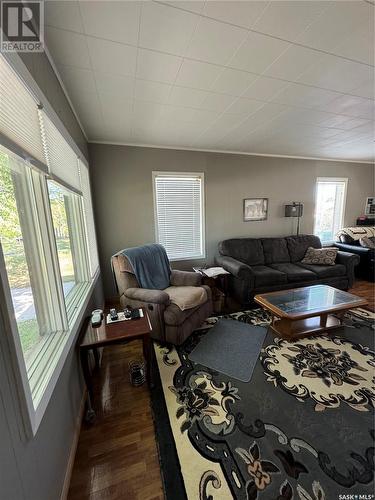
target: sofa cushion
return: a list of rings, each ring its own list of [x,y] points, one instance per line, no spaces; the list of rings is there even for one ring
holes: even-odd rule
[[[317,248],[321,248],[321,243],[319,237],[312,235],[302,235],[298,236],[292,236],[286,237],[287,244],[289,252],[291,262],[297,262],[301,261],[304,257],[308,248],[310,247]]]
[[[288,250],[287,243],[285,238],[263,238],[262,242],[264,254],[265,264],[280,263],[286,262],[290,262],[290,256]]]
[[[271,264],[270,267],[286,274],[288,282],[293,282],[312,281],[317,279],[317,275],[312,271],[295,264],[291,263],[278,263],[274,264]]]
[[[310,247],[307,250],[305,255],[301,263],[305,264],[320,265],[331,265],[331,266],[335,264],[336,258],[338,251],[338,247],[327,247],[319,249],[314,248]]]
[[[202,304],[207,301],[207,295],[206,291],[203,287],[195,286],[170,286],[163,290],[168,294],[171,303],[176,304],[182,311],[193,308],[197,306]]]
[[[263,248],[262,243],[260,239],[248,238],[238,238],[232,239],[225,240],[219,243],[219,251],[221,255],[231,256],[236,259],[249,265],[259,265],[264,264],[264,259]]]
[[[287,283],[287,275],[284,273],[270,267],[262,265],[254,266],[251,269],[254,275],[255,288],[258,288],[266,286],[270,286],[278,284],[283,284]]]
[[[197,306],[193,308],[182,311],[177,305],[173,303],[166,307],[164,314],[164,320],[166,325],[174,326],[178,326],[183,324],[190,316],[198,312],[200,308],[205,307],[203,305]]]
[[[297,265],[306,269],[307,270],[311,271],[317,275],[319,279],[326,278],[345,276],[346,274],[346,266],[342,264],[336,264],[332,266],[330,265],[319,265],[305,264],[299,263]]]

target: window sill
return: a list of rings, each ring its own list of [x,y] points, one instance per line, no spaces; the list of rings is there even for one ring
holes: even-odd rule
[[[69,293],[66,298],[66,304],[67,312],[69,327],[74,326],[75,319],[80,310],[80,305],[85,299],[87,293],[91,286],[91,282],[87,281],[76,284],[73,289]]]

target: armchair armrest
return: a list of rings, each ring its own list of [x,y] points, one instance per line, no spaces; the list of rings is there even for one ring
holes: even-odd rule
[[[129,299],[147,303],[162,304],[169,305],[170,301],[168,294],[162,290],[155,290],[139,288],[129,288],[124,292],[124,297]]]
[[[371,253],[372,249],[363,247],[358,245],[353,245],[342,243],[335,243],[335,246],[341,251],[346,253],[355,254],[361,256],[367,256],[367,254]]]
[[[200,286],[201,284],[202,278],[200,274],[195,272],[184,271],[178,270],[171,270],[170,284],[173,286]]]
[[[215,259],[217,264],[222,267],[236,277],[243,280],[250,279],[254,276],[252,272],[251,267],[246,264],[231,257],[219,255]]]
[[[336,259],[336,263],[345,265],[345,266],[347,270],[347,274],[350,288],[353,285],[354,281],[354,268],[359,264],[360,260],[360,259],[359,255],[358,255],[351,253],[340,251],[338,251]]]

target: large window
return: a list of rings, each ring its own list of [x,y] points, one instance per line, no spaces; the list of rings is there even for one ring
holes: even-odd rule
[[[32,189],[32,176],[29,168],[4,149],[0,149],[0,234],[3,253],[21,345],[27,366],[34,357],[44,337],[53,329],[48,317],[43,317],[42,311],[44,298],[40,292],[37,281],[45,277],[46,263],[43,251],[38,245],[39,235],[35,233],[35,227],[28,225],[33,222],[33,217],[26,209],[27,197]]]
[[[51,394],[64,360],[75,334],[87,302],[92,284],[98,272],[98,262],[88,168],[64,129],[57,126],[58,118],[54,115],[54,121],[0,54],[0,281],[1,290],[5,297],[5,303],[0,304],[3,313],[8,314],[10,329],[6,332],[11,358],[17,359],[17,372],[24,387],[26,407],[29,411],[31,427],[35,432]]]
[[[62,281],[64,296],[68,297],[79,281],[78,276],[79,270],[77,261],[73,249],[73,236],[74,224],[72,214],[75,205],[74,201],[75,195],[53,181],[48,181],[49,196],[56,243],[59,263],[60,273]]]
[[[204,226],[204,173],[153,172],[155,224],[157,242],[165,247],[170,260],[196,259],[205,257]]]
[[[314,230],[314,234],[320,237],[322,242],[331,242],[335,240],[336,233],[342,228],[345,208],[347,182],[347,178],[318,178],[316,185],[315,215]]]

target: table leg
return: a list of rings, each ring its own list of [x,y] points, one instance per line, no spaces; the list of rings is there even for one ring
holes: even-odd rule
[[[276,334],[282,338],[289,340],[293,337],[292,328],[292,323],[289,319],[285,318],[281,318],[274,316],[272,316],[272,320],[271,327]]]
[[[93,386],[89,368],[89,363],[88,359],[89,359],[88,349],[80,349],[80,356],[81,362],[84,378],[88,392],[87,406],[86,419],[88,422],[92,422],[95,417],[95,413],[92,406],[93,392]]]
[[[151,389],[153,387],[152,374],[152,365],[151,367],[152,359],[152,344],[151,339],[149,334],[143,336],[143,353],[146,365],[146,375],[148,384]]]
[[[97,348],[93,348],[93,352],[95,361],[95,369],[98,370],[99,370],[100,366],[100,358],[99,353]]]
[[[229,303],[228,298],[229,294],[228,291],[229,289],[228,274],[222,274],[224,275],[219,275],[218,279],[220,280],[220,289],[224,295],[224,302],[223,306],[224,312],[228,312]]]
[[[326,327],[327,323],[328,314],[326,313],[320,315],[320,326],[322,327]]]
[[[343,310],[345,311],[340,311],[336,313],[335,314],[335,315],[340,322],[340,324],[342,324],[344,319],[345,314],[347,313],[347,310]]]

